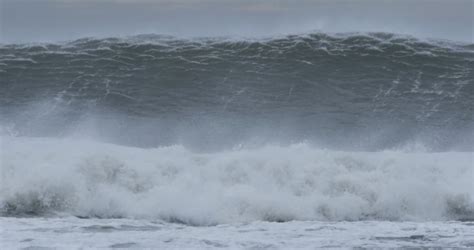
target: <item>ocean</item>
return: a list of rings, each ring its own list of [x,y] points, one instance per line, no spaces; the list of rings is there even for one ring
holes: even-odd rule
[[[153,34],[104,38],[86,38],[65,42],[0,44],[0,224],[1,248],[158,248],[162,249],[215,248],[280,249],[328,247],[474,247],[474,44],[387,33],[313,33],[255,38],[216,37],[186,38]]]

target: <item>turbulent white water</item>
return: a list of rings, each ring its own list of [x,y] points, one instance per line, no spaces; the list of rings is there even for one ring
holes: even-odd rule
[[[474,166],[472,153],[447,152],[443,153],[424,153],[400,151],[364,152],[348,152],[319,149],[305,144],[297,144],[289,146],[268,146],[250,149],[245,148],[213,153],[194,153],[181,146],[142,149],[68,138],[63,139],[2,137],[0,203],[2,215],[72,215],[81,217],[158,219],[194,225],[209,225],[262,220],[271,221],[308,220],[338,221],[343,220],[474,220]]]

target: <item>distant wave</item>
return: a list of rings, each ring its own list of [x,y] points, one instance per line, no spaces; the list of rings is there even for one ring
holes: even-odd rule
[[[3,216],[69,216],[108,218],[137,218],[158,219],[195,225],[210,225],[222,223],[255,221],[324,220],[334,221],[347,220],[474,220],[474,201],[472,153],[409,153],[390,151],[374,153],[356,153],[316,149],[304,144],[297,144],[286,147],[276,146],[267,146],[251,150],[242,149],[209,154],[193,153],[180,146],[175,146],[152,149],[141,149],[69,139],[32,139],[4,137],[1,166],[2,182],[0,193],[0,211]]]
[[[171,145],[177,143],[200,145],[230,146],[252,140],[267,142],[278,141],[308,141],[336,148],[346,145],[359,145],[362,149],[377,150],[397,147],[419,140],[437,150],[451,149],[472,150],[474,143],[474,118],[472,110],[474,102],[474,45],[436,40],[421,40],[413,37],[384,33],[357,33],[337,34],[312,33],[257,39],[240,39],[218,38],[185,39],[156,35],[143,35],[125,38],[87,38],[55,44],[8,44],[0,46],[0,123],[21,136],[61,136],[73,134],[79,130],[93,137],[101,136],[107,141],[122,144],[142,146]]]

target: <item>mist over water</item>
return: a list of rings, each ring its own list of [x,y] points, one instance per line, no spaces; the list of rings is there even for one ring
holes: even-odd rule
[[[185,37],[210,37],[222,36],[243,37],[261,37],[285,34],[296,34],[315,31],[324,32],[383,32],[412,35],[421,38],[435,38],[472,43],[474,38],[473,13],[473,0],[454,0],[446,1],[430,0],[424,1],[400,0],[394,1],[360,0],[356,1],[346,0],[331,1],[327,0],[277,0],[273,1],[257,0],[220,1],[214,0],[46,0],[39,1],[27,0],[3,0],[0,6],[2,26],[0,30],[0,43],[39,42],[53,42],[78,39],[85,37],[113,37],[153,33]]]

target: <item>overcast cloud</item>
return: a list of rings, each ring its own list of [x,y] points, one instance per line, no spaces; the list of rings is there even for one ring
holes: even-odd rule
[[[357,1],[353,0],[285,1],[275,0],[271,1],[229,0],[219,1],[211,0],[57,0],[0,0],[0,43],[68,40],[92,36],[122,36],[147,33],[154,33],[188,37],[193,36],[266,36],[277,34],[301,33],[316,30],[328,32],[380,31],[414,35],[419,37],[438,38],[469,42],[473,42],[474,0],[401,0],[397,1],[371,0]]]

